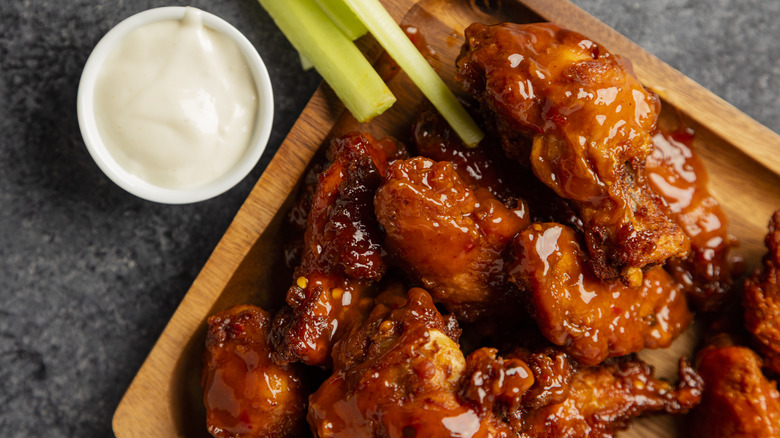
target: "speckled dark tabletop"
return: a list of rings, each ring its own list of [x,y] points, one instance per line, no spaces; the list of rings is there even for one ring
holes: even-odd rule
[[[92,161],[83,144],[76,119],[76,95],[79,76],[90,51],[104,33],[123,18],[150,7],[184,3],[178,1],[28,0],[1,0],[0,5],[0,437],[86,437],[111,435],[111,416],[122,395],[166,323],[320,80],[314,72],[301,72],[297,56],[254,0],[209,1],[195,0],[190,5],[212,12],[232,23],[254,43],[268,65],[274,88],[276,116],[268,151],[254,171],[236,188],[213,200],[186,206],[159,205],[136,198],[110,182]],[[780,2],[773,0],[574,0],[580,6],[770,128],[780,131]]]

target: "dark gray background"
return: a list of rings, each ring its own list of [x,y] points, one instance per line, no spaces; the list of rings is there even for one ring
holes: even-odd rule
[[[184,3],[177,1],[1,0],[0,5],[0,435],[7,437],[76,437],[111,436],[110,418],[124,391],[176,307],[319,81],[315,72],[301,72],[296,55],[254,0],[196,1],[189,4],[217,14],[237,26],[254,43],[268,64],[276,97],[276,117],[268,151],[253,173],[235,189],[213,200],[186,206],[159,205],[132,197],[113,184],[99,171],[84,147],[77,125],[75,100],[80,72],[91,50],[104,33],[123,18],[149,7]],[[574,0],[580,6],[777,132],[780,125],[780,24],[780,2],[773,0]]]

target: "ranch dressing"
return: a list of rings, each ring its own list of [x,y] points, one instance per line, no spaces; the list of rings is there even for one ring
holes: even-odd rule
[[[257,95],[251,70],[237,44],[227,36],[203,26],[201,10],[187,8],[183,19],[152,23],[132,31],[107,59],[99,74],[95,90],[95,110],[99,132],[111,154],[120,166],[148,182],[166,188],[192,188],[211,182],[230,170],[246,150],[252,133],[257,111]]]

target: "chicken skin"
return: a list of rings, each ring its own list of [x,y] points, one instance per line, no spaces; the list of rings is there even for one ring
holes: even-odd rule
[[[691,251],[686,259],[669,259],[664,267],[678,283],[682,284],[690,302],[700,311],[713,311],[722,305],[732,285],[732,264],[729,258],[729,250],[736,245],[736,239],[729,235],[727,227],[728,221],[719,203],[710,193],[707,187],[708,175],[700,159],[692,148],[693,132],[688,130],[670,133],[658,130],[652,137],[653,150],[646,163],[647,178],[651,189],[663,198],[668,213],[690,239]]]
[[[762,362],[758,355],[747,347],[728,345],[707,347],[698,354],[698,370],[706,385],[700,405],[695,409],[691,426],[692,436],[699,438],[752,438],[780,436],[780,397],[775,382],[767,379],[761,371]]]
[[[437,162],[421,157],[411,159],[397,161],[390,166],[386,180],[378,190],[374,201],[377,219],[386,232],[385,244],[401,266],[424,285],[435,299],[462,320],[473,321],[481,317],[489,309],[501,309],[501,302],[510,305],[517,300],[511,297],[514,286],[507,282],[502,253],[516,233],[529,223],[523,209],[510,210],[486,189],[473,188],[463,182],[449,162]]]
[[[529,164],[535,175],[561,197],[570,200],[578,211],[585,230],[585,241],[593,271],[601,279],[621,278],[629,285],[640,286],[643,270],[663,263],[671,257],[685,257],[690,244],[681,229],[664,213],[659,200],[648,188],[645,173],[645,161],[652,151],[651,135],[655,128],[660,105],[658,97],[645,89],[635,76],[628,61],[607,51],[601,46],[581,35],[549,23],[521,25],[508,23],[491,26],[474,23],[465,30],[466,42],[457,61],[457,78],[465,89],[477,99],[493,131],[501,138],[502,146],[509,155]],[[528,137],[532,138],[532,148],[527,148]]]
[[[456,392],[466,369],[466,361],[457,343],[458,332],[453,330],[454,325],[437,311],[429,294],[421,288],[410,289],[406,305],[394,310],[381,304],[376,307],[363,325],[340,342],[335,351],[336,372],[309,398],[308,420],[314,434],[317,438],[354,437],[375,438],[438,437],[465,436],[476,437],[508,437],[512,435],[507,425],[489,415],[483,416],[459,399]],[[521,384],[526,385],[526,379],[519,379]]]
[[[681,360],[679,371],[680,380],[676,386],[654,377],[652,367],[639,360],[629,356],[610,360],[599,366],[581,369],[573,375],[568,396],[561,402],[517,412],[515,417],[509,420],[518,437],[527,438],[556,437],[579,438],[611,438],[615,432],[627,428],[631,418],[645,414],[656,413],[684,414],[698,404],[701,398],[702,380],[685,360]]]
[[[208,431],[216,438],[277,438],[303,436],[307,393],[299,365],[279,366],[272,362],[270,349],[266,342],[266,335],[271,322],[270,316],[260,308],[249,305],[242,305],[219,313],[209,318],[202,381]]]
[[[515,259],[510,266],[510,279],[528,294],[535,317],[543,336],[586,365],[594,365],[609,357],[621,356],[649,348],[666,348],[693,320],[681,289],[662,268],[657,268],[647,272],[639,288],[630,288],[619,281],[603,282],[595,276],[587,262],[587,256],[578,243],[577,236],[572,229],[557,223],[534,223],[516,237],[513,243]]]
[[[534,372],[526,362],[517,356],[500,357],[497,349],[484,347],[470,354],[466,361],[466,367],[460,391],[460,398],[468,402],[482,417],[491,416],[503,420],[523,408],[528,389],[537,385]],[[544,398],[545,394],[534,394]]]
[[[387,171],[389,161],[400,155],[400,147],[390,140],[375,141],[370,135],[353,133],[334,139],[328,154],[330,165],[318,176],[307,221],[300,266],[295,270],[295,279],[287,294],[287,306],[277,313],[270,337],[275,348],[274,360],[281,365],[299,360],[309,365],[329,367],[332,344],[347,330],[349,324],[360,323],[370,310],[374,293],[372,285],[382,277],[387,269],[386,254],[382,244],[382,235],[373,213],[373,197]]]
[[[745,309],[745,325],[757,343],[759,351],[765,358],[767,367],[775,373],[780,375],[780,209],[773,214],[769,224],[769,229],[765,242],[768,252],[763,259],[763,266],[744,282],[743,305]]]

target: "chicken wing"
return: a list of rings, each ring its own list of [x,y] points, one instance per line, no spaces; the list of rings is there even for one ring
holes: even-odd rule
[[[769,231],[766,237],[765,242],[768,252],[764,257],[762,267],[757,270],[745,282],[743,296],[743,305],[745,309],[745,326],[758,344],[759,350],[766,360],[767,367],[777,374],[780,374],[780,209],[773,214],[769,224]]]
[[[732,285],[732,264],[729,258],[729,250],[736,245],[736,239],[728,234],[726,216],[717,200],[711,195],[707,187],[708,175],[700,159],[692,148],[693,132],[688,130],[670,133],[659,130],[652,137],[653,150],[646,163],[647,178],[651,189],[665,200],[665,205],[670,217],[678,224],[690,239],[691,251],[686,259],[669,259],[664,268],[683,286],[690,302],[700,311],[713,311],[722,305]]]
[[[406,271],[412,273],[430,292],[436,301],[440,302],[460,319],[470,321],[477,319],[490,309],[498,309],[518,301],[510,292],[515,288],[506,279],[502,253],[515,234],[529,222],[523,210],[509,210],[486,189],[474,189],[462,181],[450,162],[437,162],[421,157],[397,161],[390,166],[386,180],[378,190],[374,201],[377,219],[386,232],[386,246]]]
[[[271,322],[270,316],[260,308],[249,305],[242,305],[219,313],[209,318],[202,381],[208,431],[216,438],[245,438],[288,437],[303,436],[307,392],[299,365],[279,366],[272,362],[270,349],[266,342],[266,335]]]
[[[361,328],[354,331],[339,344],[334,352],[338,366],[335,373],[311,396],[307,418],[316,437],[323,438],[345,437],[385,438],[466,436],[473,437],[510,437],[510,431],[505,424],[491,416],[483,416],[458,398],[456,392],[465,370],[465,359],[456,341],[458,333],[452,331],[453,325],[437,311],[430,296],[426,291],[418,288],[409,291],[406,306],[393,310],[381,304],[376,307]]]
[[[573,202],[584,225],[586,243],[594,273],[601,279],[623,278],[631,286],[641,285],[642,270],[662,263],[671,257],[685,257],[690,243],[678,226],[663,212],[660,202],[647,186],[645,174],[645,161],[651,151],[650,137],[655,128],[660,105],[657,96],[645,89],[635,76],[628,61],[607,51],[601,46],[581,35],[549,23],[521,25],[508,23],[491,26],[474,23],[465,30],[466,42],[457,61],[457,78],[466,90],[477,99],[510,156],[520,156],[532,168],[535,175],[560,196]],[[532,137],[533,144],[529,151],[525,137]]]
[[[371,308],[372,285],[383,276],[387,268],[381,233],[373,211],[373,197],[386,172],[389,161],[400,155],[400,147],[391,140],[375,141],[370,135],[353,133],[333,140],[328,156],[331,163],[318,177],[308,216],[300,265],[295,271],[295,279],[286,296],[287,306],[277,313],[270,337],[275,350],[273,358],[279,364],[301,361],[310,365],[329,366],[332,343],[348,330],[348,324],[359,324]]]
[[[615,432],[626,428],[631,418],[650,413],[684,414],[698,404],[701,398],[702,380],[683,358],[680,363],[679,373],[680,379],[676,386],[655,378],[652,367],[639,360],[629,356],[610,360],[597,367],[584,368],[576,372],[571,379],[569,394],[564,401],[536,408],[518,411],[509,421],[514,431],[522,438],[553,437],[582,438],[611,438]]]
[[[516,436],[525,438],[552,437],[582,438],[609,437],[616,431],[626,428],[632,418],[645,414],[662,412],[674,414],[685,413],[699,402],[702,389],[702,381],[685,360],[681,360],[679,370],[680,380],[676,387],[655,378],[651,367],[640,360],[629,356],[610,360],[596,367],[582,367],[569,356],[553,348],[548,348],[535,353],[527,350],[518,350],[503,357],[497,356],[493,349],[484,348],[470,354],[460,395],[484,417],[489,416],[500,419],[507,424]],[[508,385],[513,377],[515,385]]]
[[[688,326],[692,319],[684,295],[679,287],[663,269],[655,268],[646,274],[639,289],[630,288],[619,281],[604,282],[598,279],[591,270],[585,253],[580,247],[576,234],[572,229],[557,223],[534,223],[516,237],[513,243],[515,259],[509,267],[510,279],[527,293],[533,309],[533,315],[545,337],[585,364],[594,365],[608,357],[621,356],[648,348],[662,348],[667,346]]]
[[[767,379],[761,371],[762,362],[758,355],[747,347],[728,345],[707,347],[698,354],[698,371],[706,384],[701,403],[693,412],[693,419],[690,430],[692,436],[703,438],[752,438],[780,436],[780,394],[777,390],[775,382]]]

